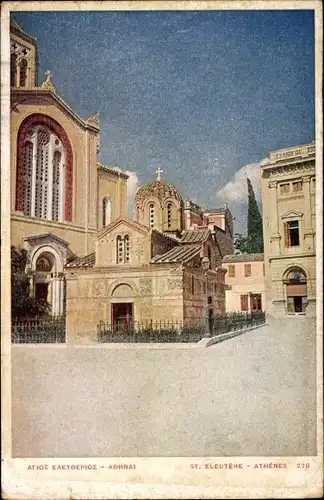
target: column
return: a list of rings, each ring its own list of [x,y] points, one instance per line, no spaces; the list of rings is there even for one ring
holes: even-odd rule
[[[60,278],[59,278],[57,273],[53,273],[52,284],[52,315],[56,315],[55,316],[60,314]]]
[[[52,315],[55,315],[56,313],[56,301],[55,284],[55,273],[52,274],[51,283],[51,311]]]
[[[60,276],[58,282],[58,296],[59,301],[58,308],[58,314],[61,315],[63,314],[64,306],[63,301],[64,303],[64,281],[62,276]]]
[[[305,176],[301,178],[303,182],[304,202],[304,250],[307,252],[314,252],[314,237],[315,233],[312,227],[311,201],[310,190],[310,180],[311,180],[310,176]]]

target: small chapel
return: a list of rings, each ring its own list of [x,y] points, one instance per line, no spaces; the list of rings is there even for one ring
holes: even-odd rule
[[[205,210],[191,201],[185,201],[177,188],[162,177],[163,171],[158,167],[155,179],[139,187],[135,196],[132,219],[127,216],[127,174],[116,166],[104,165],[97,160],[100,147],[100,123],[98,113],[84,120],[60,97],[53,84],[51,72],[47,71],[43,82],[38,85],[38,59],[36,39],[24,32],[18,24],[11,19],[10,33],[11,123],[11,245],[23,247],[28,251],[28,268],[31,278],[33,294],[49,302],[52,316],[65,315],[68,341],[95,341],[97,325],[101,320],[114,325],[153,320],[159,321],[176,320],[184,322],[203,321],[206,315],[225,314],[225,270],[222,266],[222,257],[234,253],[233,238],[233,219],[227,206]]]

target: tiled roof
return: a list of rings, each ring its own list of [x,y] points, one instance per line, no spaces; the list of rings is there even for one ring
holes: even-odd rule
[[[180,242],[185,244],[202,243],[206,241],[211,233],[209,229],[200,229],[198,228],[194,230],[186,230],[182,232],[182,236],[181,237]]]
[[[264,254],[262,253],[252,253],[254,254],[241,253],[243,254],[227,255],[223,258],[223,263],[228,262],[240,262],[259,261],[263,261],[264,259]]]
[[[93,267],[95,263],[95,252],[83,257],[80,257],[67,264],[66,267],[71,268],[91,267]]]
[[[168,183],[161,179],[160,180],[156,180],[148,183],[140,187],[137,191],[135,195],[135,199],[134,204],[135,204],[152,196],[153,197],[158,198],[162,202],[166,197],[170,197],[175,199],[182,203],[182,197],[180,193],[176,187],[172,184]]]
[[[160,256],[155,257],[151,262],[154,263],[178,263],[185,262],[189,260],[200,253],[201,249],[200,245],[183,245],[177,246],[172,249],[166,253]]]

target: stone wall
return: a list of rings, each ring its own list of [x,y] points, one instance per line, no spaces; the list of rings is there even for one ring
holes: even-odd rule
[[[111,312],[113,303],[120,302],[131,302],[133,306],[133,320],[137,322],[158,321],[183,321],[183,273],[181,266],[155,265],[148,265],[144,267],[117,266],[97,269],[76,269],[67,273],[67,336],[68,342],[95,342],[97,337],[97,326],[101,320],[110,324],[112,320]],[[115,292],[119,286],[121,290],[127,290],[121,295]]]

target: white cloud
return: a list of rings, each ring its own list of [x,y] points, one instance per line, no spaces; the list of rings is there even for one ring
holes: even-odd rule
[[[127,204],[128,214],[130,218],[132,215],[134,199],[137,190],[139,186],[138,183],[138,178],[136,172],[127,171],[125,172],[129,177],[127,181]]]
[[[232,203],[247,203],[248,194],[247,189],[247,183],[246,179],[249,178],[252,184],[255,194],[257,200],[260,200],[260,167],[269,160],[265,159],[257,163],[248,164],[240,168],[236,173],[231,181],[217,191],[217,197],[225,202]]]

